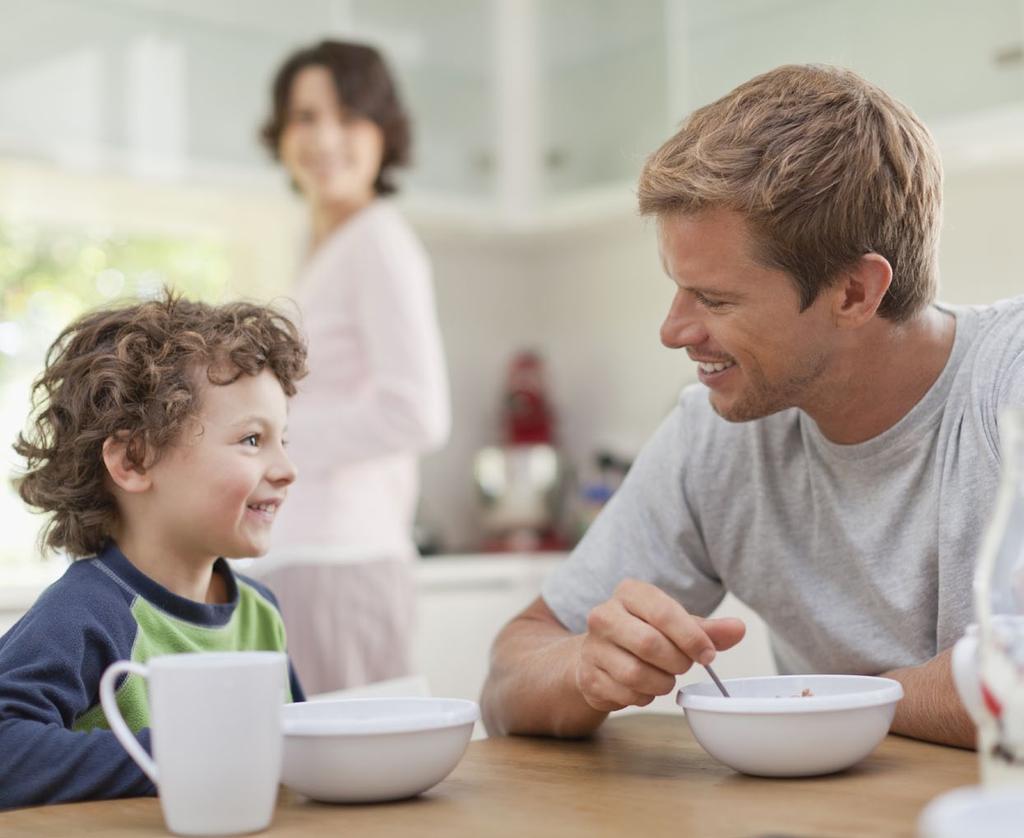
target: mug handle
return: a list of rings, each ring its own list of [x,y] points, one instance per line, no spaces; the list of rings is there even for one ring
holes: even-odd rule
[[[158,771],[155,763],[138,741],[122,717],[115,696],[114,687],[116,680],[121,673],[134,673],[145,679],[150,674],[147,666],[130,661],[123,660],[114,662],[105,671],[101,678],[99,689],[101,705],[111,730],[119,742],[155,785],[158,785]]]

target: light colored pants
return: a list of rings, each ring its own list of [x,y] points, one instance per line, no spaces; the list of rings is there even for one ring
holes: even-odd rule
[[[348,564],[301,564],[284,566],[271,571],[261,579],[277,597],[286,627],[288,651],[306,695],[313,695],[410,675],[410,642],[415,616],[415,592],[412,563],[401,560],[375,560]]]

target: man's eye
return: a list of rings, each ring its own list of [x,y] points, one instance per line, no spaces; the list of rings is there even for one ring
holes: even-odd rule
[[[254,447],[258,447],[260,438],[259,434],[254,433],[246,436],[240,441],[244,444]]]
[[[710,310],[720,309],[725,307],[727,303],[723,301],[713,300],[701,294],[696,294],[695,297],[698,303]]]

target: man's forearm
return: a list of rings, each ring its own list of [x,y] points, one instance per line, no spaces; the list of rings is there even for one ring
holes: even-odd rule
[[[965,748],[976,748],[976,729],[960,700],[953,681],[950,665],[951,651],[947,650],[924,664],[883,673],[887,677],[900,681],[904,689],[905,697],[898,703],[891,731],[901,735],[941,744]]]
[[[492,651],[491,666],[481,699],[484,723],[490,735],[523,734],[577,737],[589,735],[600,726],[608,714],[595,710],[587,704],[576,685],[575,670],[583,635],[574,635],[548,622],[520,617],[508,625],[497,638]]]

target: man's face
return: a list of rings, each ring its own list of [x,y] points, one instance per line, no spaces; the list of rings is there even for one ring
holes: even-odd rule
[[[824,291],[807,310],[800,312],[799,296],[791,278],[782,271],[758,264],[754,259],[752,239],[740,214],[718,209],[702,214],[666,216],[659,221],[659,248],[666,272],[676,285],[674,298],[661,330],[661,343],[670,348],[683,348],[698,365],[698,378],[709,388],[711,405],[718,414],[730,421],[750,421],[793,406],[805,406],[819,395],[835,347],[836,333],[830,312],[831,295]]]

